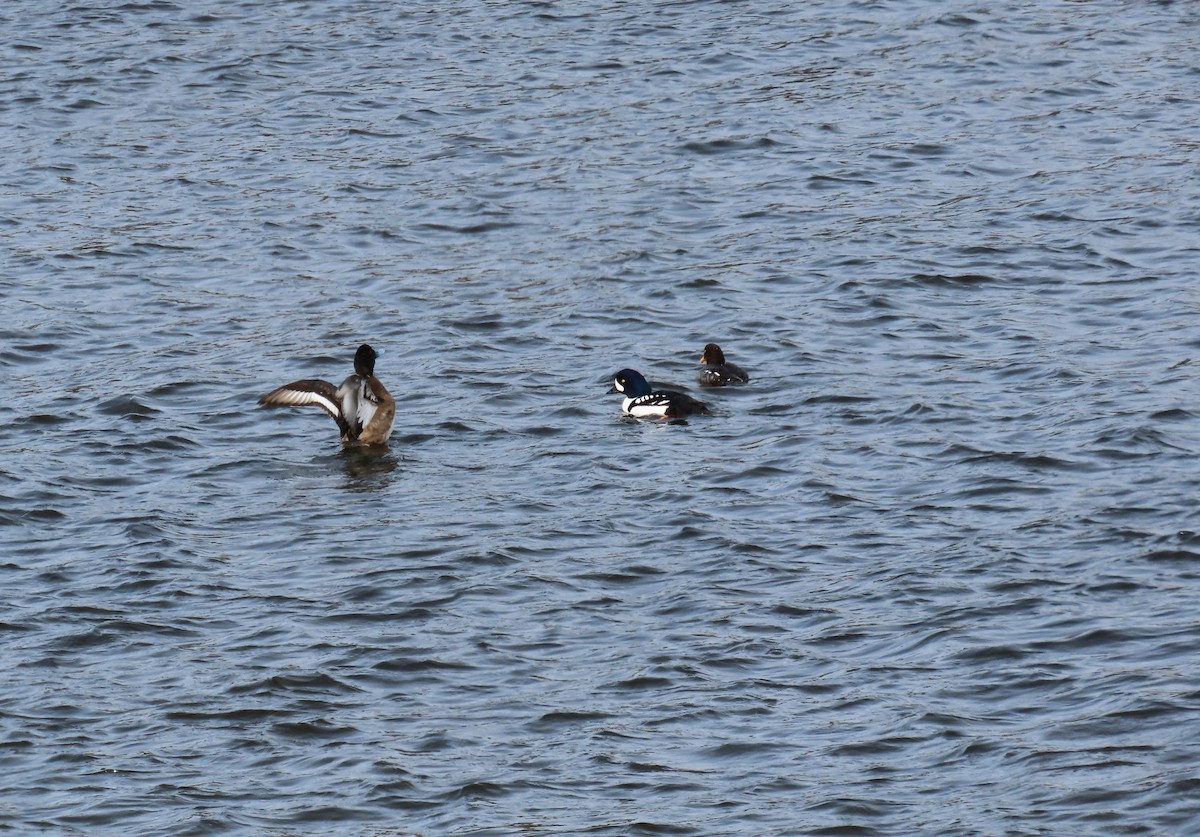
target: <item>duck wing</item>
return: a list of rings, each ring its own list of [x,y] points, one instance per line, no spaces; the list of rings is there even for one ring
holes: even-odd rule
[[[356,438],[361,437],[367,427],[371,424],[380,405],[380,401],[373,391],[369,384],[371,378],[359,376],[353,389],[353,396],[354,414],[357,419],[357,427]],[[347,381],[342,387],[346,388],[351,383]]]
[[[744,369],[734,364],[730,363],[725,366],[726,373],[734,383],[749,383],[750,377]]]
[[[711,414],[707,404],[693,397],[683,393],[671,391],[655,394],[667,396],[668,406],[665,415],[669,417],[680,417],[693,414],[701,414],[706,415]]]
[[[344,411],[345,394],[328,381],[307,379],[293,382],[280,387],[262,396],[259,400],[260,406],[317,406],[329,414],[337,423],[344,439],[349,437],[351,430]]]

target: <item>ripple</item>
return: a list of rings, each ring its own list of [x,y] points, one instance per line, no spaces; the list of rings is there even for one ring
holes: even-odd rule
[[[855,7],[692,4],[655,9],[461,6],[453,12],[369,3],[346,7],[147,3],[48,11],[17,0],[18,59],[0,102],[22,125],[0,138],[8,165],[0,361],[10,392],[0,424],[0,567],[6,598],[7,821],[15,831],[264,832],[335,826],[428,833],[690,834],[1092,832],[1189,833],[1196,590],[1194,320],[1192,117],[1193,14],[1180,3],[1122,8],[1083,4],[950,13],[927,4]],[[390,452],[344,451],[318,412],[266,415],[253,401],[288,375],[339,378],[362,339],[388,347],[378,371],[399,402]],[[695,381],[697,347],[724,334],[757,379],[733,392],[711,392],[718,414],[682,427],[623,421],[604,392],[611,370],[630,364],[667,383]]]

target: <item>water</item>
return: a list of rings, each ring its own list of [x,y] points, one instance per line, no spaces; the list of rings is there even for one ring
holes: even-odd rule
[[[429,10],[382,2],[42,4],[17,1],[0,10],[7,38],[0,95],[0,381],[0,569],[3,577],[0,820],[15,833],[264,834],[1193,834],[1200,830],[1200,734],[1197,314],[1199,19],[1190,3],[898,3],[464,4]],[[377,371],[400,402],[390,453],[343,452],[325,415],[256,409],[256,396],[295,377],[342,378],[360,341],[384,350]],[[755,380],[744,390],[704,393],[718,414],[679,426],[623,421],[608,376],[628,365],[659,381],[690,383],[703,345],[715,339]]]

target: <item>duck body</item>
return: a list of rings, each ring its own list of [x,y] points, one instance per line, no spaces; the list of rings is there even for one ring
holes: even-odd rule
[[[354,364],[355,371],[338,386],[327,381],[315,379],[298,380],[273,390],[259,399],[260,406],[317,406],[333,417],[341,433],[342,442],[346,444],[375,445],[386,445],[392,431],[396,409],[394,399],[374,373],[374,364],[378,355],[370,345],[362,344],[356,352]]]
[[[640,418],[676,418],[698,414],[708,414],[709,410],[706,404],[684,393],[671,390],[654,390],[640,373],[631,369],[622,369],[613,375],[614,382],[608,393],[623,393],[622,412],[627,415]]]
[[[707,387],[738,385],[748,383],[750,379],[747,372],[735,364],[726,362],[723,352],[717,344],[709,343],[705,347],[700,360],[702,367],[697,376],[700,386]]]

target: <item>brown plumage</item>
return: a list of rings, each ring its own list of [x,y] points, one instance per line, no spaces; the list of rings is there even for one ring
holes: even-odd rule
[[[327,412],[337,422],[343,443],[356,443],[364,445],[385,445],[391,433],[395,416],[395,401],[379,379],[374,376],[374,364],[378,355],[371,346],[364,344],[356,351],[354,364],[355,372],[344,380],[339,388],[327,381],[315,379],[299,380],[278,388],[260,398],[260,406],[316,406]]]

